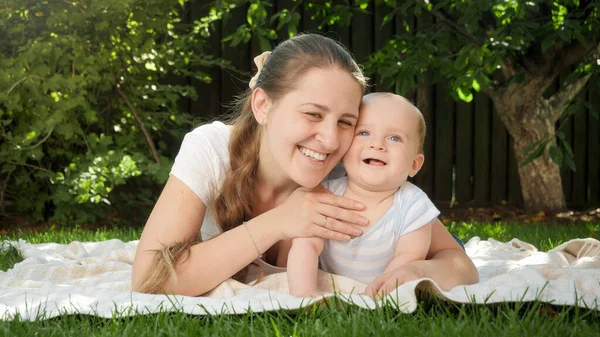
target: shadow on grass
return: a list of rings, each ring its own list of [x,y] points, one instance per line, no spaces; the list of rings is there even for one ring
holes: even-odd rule
[[[6,271],[11,268],[17,263],[23,261],[24,258],[20,250],[16,247],[6,242],[0,242],[0,271]]]

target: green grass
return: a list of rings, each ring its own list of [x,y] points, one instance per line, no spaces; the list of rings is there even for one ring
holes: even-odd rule
[[[232,316],[193,316],[180,313],[163,313],[127,318],[117,318],[107,319],[84,315],[65,315],[53,319],[24,322],[18,318],[9,322],[0,322],[0,336],[189,336],[404,336],[519,336],[600,336],[600,314],[596,311],[589,311],[574,307],[557,307],[542,303],[516,303],[493,305],[460,305],[442,302],[430,297],[422,299],[416,312],[412,314],[403,314],[390,307],[381,307],[374,310],[366,310],[340,303],[334,300],[327,304],[293,312],[283,311]],[[541,250],[548,250],[570,239],[580,237],[599,237],[600,225],[595,224],[577,225],[547,225],[543,224],[509,225],[477,223],[452,223],[447,227],[465,241],[474,236],[484,239],[491,237],[501,241],[507,241],[515,237],[533,244]],[[139,237],[140,229],[119,229],[87,231],[61,229],[54,231],[31,234],[12,232],[2,238],[12,240],[20,238],[35,243],[47,242],[94,241],[118,238],[124,241],[134,240]],[[0,267],[4,270],[22,258],[17,250],[11,249],[0,254]]]

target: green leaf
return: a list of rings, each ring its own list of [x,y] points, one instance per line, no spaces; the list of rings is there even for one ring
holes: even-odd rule
[[[569,143],[566,140],[562,142],[562,144],[564,149],[568,155],[568,156],[565,157],[569,157],[573,158],[574,157],[574,153]]]
[[[459,70],[463,70],[468,64],[468,58],[469,54],[465,51],[461,52],[455,61],[454,64],[455,69],[461,71]]]
[[[554,45],[556,39],[556,35],[552,34],[550,35],[549,35],[545,38],[544,39],[541,44],[542,53],[544,53]]]
[[[461,87],[457,88],[457,93],[458,95],[461,100],[468,103],[472,101],[473,99],[473,94],[469,91],[465,94],[462,89]]]
[[[565,29],[559,29],[557,32],[558,36],[564,41],[566,42],[570,42],[571,38],[571,36],[570,31],[569,31]]]
[[[475,79],[473,79],[472,86],[472,87],[476,92],[480,92],[481,87],[480,86],[479,82]]]
[[[522,155],[527,155],[543,141],[536,141],[526,146],[524,150],[522,151]]]
[[[560,167],[562,167],[563,161],[563,153],[561,149],[555,144],[557,143],[554,143],[550,146],[549,151],[549,155],[552,160]]]
[[[564,160],[569,168],[573,171],[576,172],[576,165],[572,158],[572,156],[566,155],[564,156]]]
[[[145,63],[145,68],[152,71],[157,71],[157,70],[156,66],[154,62],[150,62],[150,61]]]
[[[263,36],[258,36],[259,46],[260,44],[261,51],[268,51],[272,50],[272,47],[269,40]]]
[[[543,155],[546,146],[546,142],[540,142],[540,144],[536,147],[534,151],[532,151],[529,155],[520,165],[520,167],[523,167],[539,157]]]

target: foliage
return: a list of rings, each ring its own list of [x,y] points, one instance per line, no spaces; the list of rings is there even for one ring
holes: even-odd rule
[[[30,215],[31,219],[78,223],[93,221],[106,216],[109,205],[120,199],[111,191],[135,178],[141,179],[148,185],[165,183],[171,160],[165,156],[168,137],[182,138],[182,134],[190,128],[191,118],[179,108],[180,97],[195,97],[195,91],[190,86],[169,84],[173,76],[193,76],[206,82],[211,79],[199,69],[216,65],[227,66],[223,62],[206,55],[204,46],[212,24],[221,17],[213,12],[193,24],[181,22],[180,15],[188,0],[97,0],[69,1],[7,0],[0,3],[0,145],[0,208]]]
[[[470,102],[474,92],[483,91],[487,94],[504,90],[516,83],[522,83],[536,76],[545,76],[536,71],[539,65],[548,61],[546,57],[556,51],[565,53],[555,66],[558,70],[571,71],[567,58],[574,57],[576,48],[587,50],[587,56],[583,52],[574,63],[575,68],[567,79],[568,83],[600,72],[599,54],[592,55],[600,40],[600,3],[596,1],[565,0],[561,1],[520,1],[516,0],[506,1],[484,0],[460,2],[445,0],[436,2],[420,1],[406,1],[396,8],[394,2],[384,1],[391,6],[390,15],[403,22],[405,29],[372,56],[366,66],[369,72],[377,72],[387,81],[396,85],[400,92],[407,92],[416,88],[428,73],[433,74],[433,81],[446,80],[455,99]],[[559,127],[557,131],[525,149],[526,159],[521,163],[521,167],[547,152],[559,166],[565,164],[575,170],[572,150]],[[564,111],[561,117],[569,117],[576,112],[581,101],[574,98],[559,108]],[[594,117],[599,117],[594,107],[587,105]],[[600,89],[600,76],[596,76],[595,83]]]
[[[539,0],[532,1],[514,0],[507,1],[489,0],[465,1],[442,0],[433,2],[427,1],[364,0],[350,1],[296,1],[293,8],[283,8],[268,18],[268,10],[274,1],[258,0],[238,1],[231,8],[246,4],[248,20],[231,35],[224,39],[234,45],[249,41],[253,35],[258,37],[262,50],[271,49],[270,41],[295,35],[301,18],[300,11],[319,22],[319,29],[340,25],[349,25],[355,13],[373,13],[375,4],[383,17],[383,26],[395,20],[397,26],[403,27],[383,48],[376,50],[365,65],[365,71],[370,75],[379,75],[383,81],[393,85],[401,94],[416,90],[418,84],[424,82],[427,75],[433,74],[432,82],[446,81],[453,99],[472,102],[474,92],[501,90],[516,82],[523,82],[531,73],[530,64],[544,61],[542,56],[559,45],[578,46],[593,50],[600,40],[600,3],[596,1],[564,0],[557,1]],[[549,155],[559,166],[565,164],[575,170],[571,148],[560,129],[525,149],[528,156],[520,165],[525,165],[548,151]],[[566,81],[572,81],[600,71],[600,62],[597,57],[584,60],[581,56],[581,61]],[[568,118],[576,112],[581,101],[573,99],[566,103],[561,117]],[[594,117],[598,118],[598,113],[592,105],[586,105]],[[600,89],[600,76],[596,76],[595,83]]]

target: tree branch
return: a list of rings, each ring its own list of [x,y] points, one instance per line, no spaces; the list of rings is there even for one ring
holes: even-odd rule
[[[456,32],[469,40],[479,46],[482,43],[477,38],[468,32],[466,31],[456,23],[445,16],[442,12],[438,11],[431,11],[430,13],[440,21],[448,26]],[[418,0],[418,2],[423,2],[419,0]]]
[[[6,162],[13,165],[20,166],[29,167],[37,170],[49,173],[53,173],[53,172],[47,169],[37,166],[26,163],[11,161],[10,160]]]
[[[41,145],[46,141],[47,141],[53,132],[54,127],[53,125],[51,129],[48,133],[44,138],[37,143],[33,145],[26,147],[21,148],[22,152],[24,150],[30,150],[35,148]]]
[[[117,90],[120,95],[133,114],[139,125],[151,150],[153,156],[157,164],[161,164],[158,156],[157,151],[153,143],[151,138],[142,121],[138,115],[134,107],[128,99],[126,95],[125,95],[117,85]]]
[[[592,74],[588,74],[571,82],[569,82],[564,84],[556,93],[546,100],[546,103],[549,109],[545,109],[546,113],[546,117],[553,121],[557,120],[564,109],[567,102],[575,97],[585,86]],[[582,63],[588,63],[593,62],[599,58],[600,58],[600,43],[598,43],[585,57]]]

